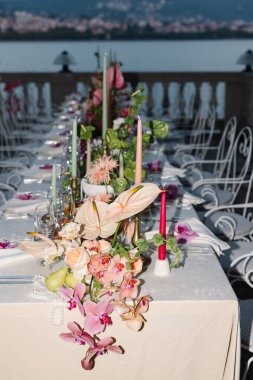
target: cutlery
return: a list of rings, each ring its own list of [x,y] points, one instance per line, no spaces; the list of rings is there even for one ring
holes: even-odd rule
[[[0,280],[0,285],[3,284],[11,285],[14,284],[29,284],[35,282],[33,281],[17,280]]]
[[[33,280],[34,276],[32,275],[0,275],[0,280],[12,280],[16,279],[19,280]]]

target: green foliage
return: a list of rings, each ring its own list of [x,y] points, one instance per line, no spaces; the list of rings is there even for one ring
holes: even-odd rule
[[[159,246],[164,244],[165,242],[165,240],[162,234],[158,233],[154,234],[152,239],[151,242],[155,245],[159,247]]]
[[[143,252],[147,252],[147,251],[149,247],[149,243],[144,239],[138,239],[136,243],[136,247],[137,247],[139,252],[141,253]]]
[[[94,299],[95,302],[98,302],[98,298],[99,292],[102,287],[102,283],[101,285],[93,276],[92,289],[92,295]]]
[[[95,127],[91,126],[85,126],[82,124],[80,124],[80,128],[78,128],[78,135],[81,140],[87,140],[92,138],[92,133],[95,129]]]
[[[124,178],[116,178],[113,183],[113,187],[116,193],[118,194],[126,190],[128,186],[128,183],[126,179]]]
[[[166,122],[158,120],[155,120],[151,121],[147,124],[151,130],[153,136],[160,139],[164,139],[167,135],[169,130],[169,126]]]

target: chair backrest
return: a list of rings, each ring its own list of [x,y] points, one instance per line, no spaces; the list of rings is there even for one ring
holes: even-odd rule
[[[227,164],[232,158],[231,152],[233,148],[235,137],[237,125],[237,121],[236,117],[231,117],[226,124],[221,137],[216,156],[216,162],[214,166],[213,174],[217,177],[222,177],[223,172]]]
[[[194,121],[192,132],[190,139],[190,143],[196,146],[194,150],[194,154],[201,159],[204,159],[207,153],[207,150],[200,149],[204,146],[204,147],[208,147],[210,145],[213,135],[215,125],[216,115],[215,107],[211,107],[208,117],[203,116],[201,109],[197,113],[196,117]]]
[[[251,159],[252,151],[252,132],[250,127],[246,126],[239,132],[235,140],[231,153],[231,158],[224,169],[222,178],[228,179],[230,181],[223,185],[224,190],[232,193],[232,197],[231,204],[233,204],[244,181],[248,172],[249,167]],[[252,174],[251,177],[253,179]]]

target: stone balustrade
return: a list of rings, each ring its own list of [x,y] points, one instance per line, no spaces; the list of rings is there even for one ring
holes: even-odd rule
[[[248,124],[253,125],[253,73],[199,72],[201,73],[189,72],[180,73],[175,72],[171,73],[167,72],[128,72],[124,74],[129,85],[133,90],[137,87],[139,83],[143,84],[145,93],[147,99],[144,105],[144,110],[148,115],[157,116],[162,116],[174,119],[187,120],[192,118],[194,110],[201,106],[204,111],[208,109],[212,103],[216,108],[218,120],[225,120],[234,115],[238,118],[239,124],[243,125]],[[19,79],[23,85],[33,82],[41,89],[44,83],[49,82],[51,85],[51,94],[53,104],[58,105],[63,101],[65,96],[74,91],[78,88],[84,90],[84,96],[90,85],[90,78],[95,73],[82,73],[5,73],[1,75],[1,82],[10,82],[15,79]]]

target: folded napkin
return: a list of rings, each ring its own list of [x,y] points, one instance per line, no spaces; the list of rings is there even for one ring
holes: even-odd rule
[[[227,243],[216,237],[202,222],[196,218],[190,218],[181,222],[183,223],[181,224],[187,224],[192,230],[194,232],[198,235],[189,243],[185,243],[188,245],[197,245],[199,246],[204,245],[202,246],[210,245],[218,255],[222,254],[222,251],[229,249],[230,247]],[[145,237],[147,240],[151,240],[154,234],[160,232],[157,230],[155,231],[150,231],[145,233]],[[169,232],[169,227],[168,230]]]
[[[184,177],[186,170],[187,169],[183,169],[172,166],[168,161],[166,161],[163,168],[162,172],[162,176],[165,177],[173,177],[175,176]]]
[[[42,156],[55,157],[61,157],[63,155],[64,151],[64,146],[56,147],[47,146],[43,146],[41,147],[36,149],[36,153]]]
[[[34,213],[35,209],[37,205],[45,203],[49,203],[49,202],[46,198],[41,196],[38,196],[34,199],[30,199],[24,200],[15,198],[15,197],[9,200],[4,204],[4,208],[5,212],[9,213],[18,214],[23,213],[21,214],[28,213]],[[17,195],[21,195],[26,193],[17,193]]]
[[[183,194],[182,205],[191,205],[189,204],[196,205],[201,204],[205,202],[205,200],[186,191],[185,190]]]
[[[52,169],[46,170],[42,168],[39,167],[41,166],[33,166],[30,168],[19,170],[19,172],[18,173],[23,176],[32,179],[38,179],[46,181],[50,181],[51,179],[51,175]],[[56,149],[58,149],[57,147]]]
[[[8,249],[0,249],[0,267],[13,264],[17,262],[23,261],[30,260],[34,257],[33,256],[23,252],[18,248],[10,248]]]

